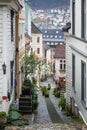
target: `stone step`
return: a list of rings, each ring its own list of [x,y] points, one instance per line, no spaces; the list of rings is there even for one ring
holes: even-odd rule
[[[32,101],[19,101],[19,106],[23,105],[27,106],[31,106],[32,105]]]
[[[32,96],[26,96],[24,97],[20,97],[19,102],[19,112],[23,114],[31,114],[33,110],[32,105]]]
[[[13,127],[9,128],[11,127],[6,127],[5,130],[14,130],[14,129],[15,128],[15,130],[85,130],[87,129],[84,129],[84,126],[73,124],[69,124],[55,123],[48,123],[46,124],[36,124],[27,126],[23,127],[25,126],[21,127],[15,127],[12,128]]]
[[[19,110],[31,110],[32,108],[32,106],[19,106]]]
[[[28,109],[30,110],[20,110],[18,111],[22,114],[32,114],[33,110],[32,112],[32,109]]]
[[[32,96],[26,96],[25,97],[21,97],[20,96],[19,101],[31,101],[32,100]]]

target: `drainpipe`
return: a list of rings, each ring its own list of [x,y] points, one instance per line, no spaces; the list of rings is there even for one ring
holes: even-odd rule
[[[19,98],[20,94],[19,87],[19,43],[18,39],[19,33],[19,13],[17,13],[17,15],[15,17],[15,99]]]

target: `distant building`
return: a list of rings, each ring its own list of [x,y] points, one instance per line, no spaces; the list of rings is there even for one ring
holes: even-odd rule
[[[53,70],[54,74],[54,80],[58,82],[61,81],[65,81],[66,71],[66,44],[58,44],[56,47],[54,57],[54,64],[53,68],[54,66],[54,72]]]
[[[62,31],[63,30],[57,29],[44,29],[43,31],[42,29],[43,35],[43,40],[44,50],[46,61],[46,63],[50,65],[50,73],[53,73],[53,69],[54,59],[55,49],[57,45],[57,44],[64,43],[65,39],[64,41],[64,35]]]
[[[44,59],[43,58],[43,48],[42,37],[42,33],[40,29],[39,28],[38,29],[36,25],[35,27],[35,25],[32,21],[31,26],[32,40],[31,49],[33,53],[34,51],[38,58]]]

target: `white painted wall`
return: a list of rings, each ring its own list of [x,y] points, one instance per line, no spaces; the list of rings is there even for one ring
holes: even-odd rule
[[[82,42],[81,35],[81,0],[77,1],[78,0],[75,0],[75,3],[76,7],[75,5],[76,10],[75,11],[75,36],[81,39],[75,39],[77,38],[73,37],[67,35],[66,38],[66,84],[67,100],[68,105],[70,102],[70,97],[74,97],[73,98],[79,109],[79,112],[82,117],[86,123],[87,125],[87,111],[84,105],[82,104],[81,99],[81,60],[83,60],[86,64],[86,68],[87,66],[87,43],[83,41]],[[76,93],[73,91],[72,86],[72,52],[75,55],[76,59],[76,68],[75,87],[76,87],[75,89]],[[87,88],[86,90],[86,108],[87,106]],[[71,10],[71,22],[72,20],[72,8]],[[87,34],[87,24],[86,26],[86,34]],[[72,27],[70,31],[71,33],[72,35]],[[72,7],[72,0],[71,2],[71,9]],[[86,2],[86,9],[87,7],[87,0]],[[86,39],[87,39],[87,35],[86,35]],[[87,12],[86,15],[87,17]],[[87,81],[87,76],[86,79]],[[86,85],[87,87],[87,82]]]
[[[75,0],[75,36],[79,38],[81,38],[81,0]],[[72,25],[72,0],[70,2],[71,7],[70,5],[71,17],[71,25]],[[86,40],[87,38],[87,25],[86,27]],[[86,22],[87,20],[87,13],[86,14]],[[87,0],[86,2],[86,8],[87,6]],[[72,30],[72,26],[71,26],[71,30]],[[85,11],[87,12],[87,10]]]
[[[0,96],[7,96],[7,91],[10,91],[10,81],[11,83],[10,78],[10,61],[14,61],[15,57],[15,36],[14,35],[14,40],[12,43],[11,40],[11,33],[10,18],[10,9],[6,7],[2,7],[4,6],[0,7],[0,25],[2,25],[0,29],[0,47],[2,51],[0,54]],[[6,111],[8,111],[8,108],[13,98],[13,91],[12,93],[10,102],[5,100],[1,102],[3,103],[0,106],[0,112],[1,110]],[[3,74],[2,65],[5,61],[6,67],[6,73],[5,75]],[[15,20],[14,22],[14,29],[15,27]],[[14,73],[13,75],[15,75],[15,72]],[[15,67],[14,70],[15,71]]]
[[[55,79],[58,80],[59,80],[59,77],[65,77],[66,75],[63,71],[62,73],[58,70],[60,70],[60,60],[64,60],[66,59],[55,58],[55,73],[56,71],[55,75]]]
[[[35,53],[38,57],[43,59],[43,54],[44,56],[43,51],[43,47],[42,38],[42,34],[33,34],[32,32],[32,41],[31,48],[33,49],[33,53],[34,51]],[[37,48],[40,48],[40,54],[37,54]],[[40,41],[41,42],[37,43],[37,37],[41,38],[40,39]]]

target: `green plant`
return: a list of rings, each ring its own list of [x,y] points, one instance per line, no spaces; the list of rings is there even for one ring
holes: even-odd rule
[[[6,123],[6,112],[2,111],[0,113],[0,128],[4,128]]]
[[[45,93],[45,97],[49,97],[49,90],[46,90]]]
[[[59,109],[61,106],[62,110],[65,109],[66,105],[66,99],[63,97],[61,97],[58,104]]]
[[[51,89],[51,85],[49,84],[48,83],[48,88],[46,89],[50,90]]]
[[[46,86],[43,86],[41,89],[41,90],[43,94],[43,96],[46,90]]]
[[[38,106],[38,101],[34,99],[35,100],[32,100],[33,111],[34,110],[36,110]]]
[[[2,111],[0,113],[0,118],[5,117],[6,117],[6,112]]]

